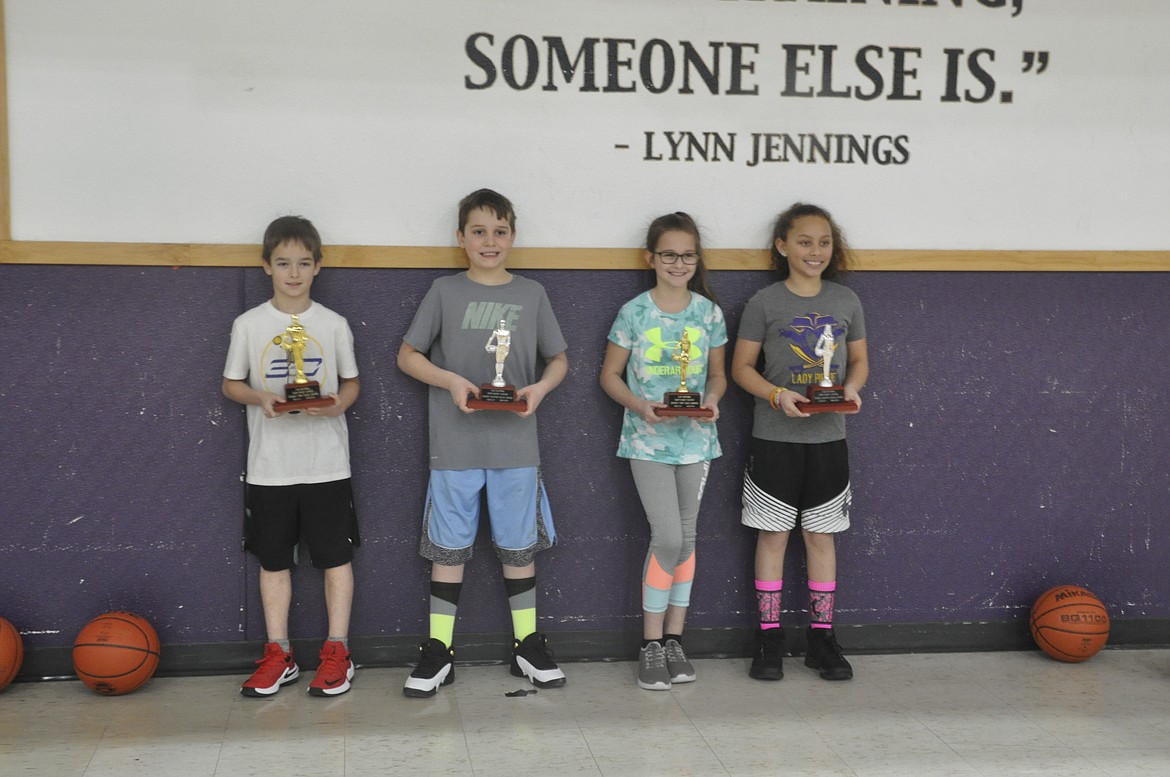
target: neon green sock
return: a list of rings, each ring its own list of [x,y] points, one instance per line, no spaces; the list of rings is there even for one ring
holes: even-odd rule
[[[453,635],[458,603],[462,585],[461,583],[449,583],[432,581],[430,585],[430,601],[429,636],[440,641],[450,649],[453,645]]]
[[[505,579],[506,590],[508,594],[515,639],[520,642],[530,635],[536,632],[536,610],[535,577],[519,579]]]
[[[536,611],[535,607],[511,611],[515,640],[520,641],[536,632]]]
[[[452,646],[455,619],[455,615],[450,615],[431,612],[429,620],[429,636],[442,642],[448,647]]]

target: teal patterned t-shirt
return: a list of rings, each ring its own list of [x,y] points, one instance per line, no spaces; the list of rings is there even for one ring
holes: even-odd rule
[[[727,344],[726,324],[721,309],[706,297],[693,292],[688,307],[679,313],[663,313],[653,301],[648,291],[622,306],[608,336],[609,341],[630,352],[625,378],[630,391],[641,398],[662,401],[664,393],[679,390],[680,363],[672,358],[686,327],[691,344],[687,381],[688,391],[705,392],[709,350]],[[710,460],[722,455],[715,423],[687,417],[665,418],[652,426],[627,408],[624,414],[621,436],[617,453],[618,457],[645,460],[668,464],[687,464]]]

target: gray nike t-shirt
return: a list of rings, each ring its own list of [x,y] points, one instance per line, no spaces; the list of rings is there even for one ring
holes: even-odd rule
[[[461,375],[479,387],[495,378],[495,355],[484,349],[501,319],[511,332],[510,351],[504,362],[504,380],[519,389],[537,381],[543,361],[565,351],[567,346],[542,285],[514,273],[506,285],[488,286],[473,282],[465,272],[437,279],[424,298],[403,341],[428,357],[433,364]],[[455,406],[448,390],[431,386],[429,392],[430,469],[450,470],[539,466],[536,415],[524,419],[509,411],[483,410],[465,415]]]

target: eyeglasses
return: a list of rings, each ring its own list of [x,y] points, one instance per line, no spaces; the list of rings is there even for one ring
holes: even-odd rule
[[[662,252],[653,252],[655,256],[659,257],[664,264],[670,265],[674,265],[680,260],[688,266],[697,264],[700,255],[696,252],[688,252],[680,254],[672,251],[664,251]]]

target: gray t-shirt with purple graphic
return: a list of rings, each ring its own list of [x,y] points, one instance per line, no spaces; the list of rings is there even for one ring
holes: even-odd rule
[[[865,338],[864,316],[860,300],[853,291],[837,283],[824,281],[819,293],[812,297],[802,297],[791,292],[783,282],[777,282],[756,293],[748,302],[741,318],[738,337],[762,344],[764,363],[760,373],[771,383],[806,395],[807,388],[822,379],[824,361],[814,353],[826,325],[830,327],[834,342],[829,379],[841,386],[846,381],[847,343]],[[753,437],[784,442],[809,443],[829,442],[845,438],[845,415],[838,413],[816,413],[807,418],[791,418],[770,407],[767,399],[755,398]]]

